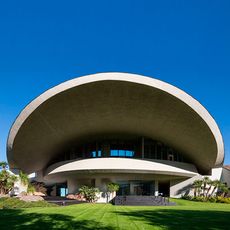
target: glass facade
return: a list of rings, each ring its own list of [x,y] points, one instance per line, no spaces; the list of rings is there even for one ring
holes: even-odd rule
[[[117,140],[112,139],[108,140],[102,140],[84,143],[71,148],[71,149],[59,154],[56,158],[51,161],[50,164],[56,163],[62,161],[78,159],[96,158],[107,157],[122,157],[126,158],[147,159],[165,160],[172,161],[185,162],[185,161],[181,153],[170,147],[166,145],[161,142],[141,137],[143,138],[137,138],[129,140],[121,140],[117,139]]]
[[[155,181],[146,181],[142,180],[144,181],[120,181],[116,182],[119,184],[119,189],[117,193],[117,195],[123,195],[121,196],[130,195],[154,195],[155,193]]]

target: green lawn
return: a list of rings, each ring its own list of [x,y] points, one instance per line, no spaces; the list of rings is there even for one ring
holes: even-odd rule
[[[203,203],[180,200],[177,201],[178,206],[168,207],[144,207],[122,206],[113,206],[109,204],[83,204],[64,207],[50,207],[38,208],[16,209],[8,209],[0,210],[0,229],[14,230],[27,229],[69,229],[98,229],[102,230],[109,229],[122,229],[126,230],[145,229],[172,229],[174,230],[181,229],[185,230],[190,229],[230,229],[230,205],[226,204],[221,204]]]

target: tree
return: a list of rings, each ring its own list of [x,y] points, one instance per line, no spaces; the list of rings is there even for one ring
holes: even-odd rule
[[[5,195],[9,193],[14,187],[14,184],[17,180],[18,179],[17,176],[13,175],[8,171],[6,170],[8,166],[9,165],[5,162],[0,162],[0,166],[2,170],[0,172],[0,194]]]
[[[202,180],[195,180],[193,183],[194,193],[194,197],[198,196],[196,195],[200,196],[200,194],[203,182]]]
[[[22,184],[22,185],[27,186],[28,186],[29,182],[29,180],[28,175],[24,173],[21,171],[19,173],[19,178]]]
[[[35,194],[34,193],[36,190],[35,186],[31,183],[30,184],[29,178],[27,174],[21,171],[19,173],[19,178],[21,182],[22,185],[24,185],[27,192],[27,193],[31,194]]]
[[[218,189],[221,183],[219,180],[213,180],[212,183],[212,190],[210,194],[209,193],[209,197],[212,197],[214,194],[216,190],[217,189]]]
[[[206,197],[207,200],[210,196],[212,187],[215,185],[214,181],[210,180],[209,180],[207,184],[208,185],[210,186],[207,188]]]
[[[18,180],[17,176],[13,175],[9,175],[8,179],[7,180],[5,191],[5,194],[8,194],[11,190],[12,192],[12,190],[14,187],[15,182]]]
[[[98,188],[85,186],[81,186],[83,187],[79,188],[79,191],[82,196],[83,194],[83,197],[87,200],[85,201],[92,202],[93,202],[97,200],[97,194],[100,192]]]
[[[111,193],[116,192],[119,190],[119,185],[115,183],[111,182],[112,183],[107,184],[107,191]]]
[[[114,197],[114,192],[117,192],[119,189],[119,184],[111,182],[112,183],[107,184],[107,190],[106,194],[107,198],[107,202],[109,202],[110,195],[112,194],[112,200]]]
[[[208,192],[207,185],[211,184],[211,179],[210,178],[206,176],[206,177],[203,178],[202,183],[203,196],[206,197],[207,197]]]
[[[2,170],[6,170],[6,169],[8,166],[7,162],[1,161],[0,163],[0,167]]]
[[[224,197],[228,194],[229,190],[228,186],[224,183],[222,183],[219,185],[219,189],[222,197]]]

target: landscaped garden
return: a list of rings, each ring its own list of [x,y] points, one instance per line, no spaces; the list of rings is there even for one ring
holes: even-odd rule
[[[18,229],[16,230],[25,229],[93,229],[112,229],[133,229],[131,230],[140,229],[203,229],[229,229],[230,213],[230,204],[204,203],[177,199],[172,200],[178,204],[175,206],[168,206],[158,207],[150,206],[146,207],[130,206],[114,206],[110,204],[96,204],[90,203],[68,206],[30,208],[18,209],[4,209],[0,210],[0,216],[1,230]]]
[[[177,204],[174,206],[117,206],[110,204],[95,204],[96,194],[100,191],[96,188],[83,186],[79,189],[81,194],[88,203],[68,206],[58,206],[47,202],[43,199],[35,199],[35,201],[29,200],[34,197],[33,192],[45,192],[43,184],[37,182],[33,184],[29,182],[27,175],[21,172],[18,178],[8,172],[5,167],[6,163],[2,162],[4,167],[0,173],[0,193],[3,197],[0,200],[0,229],[14,230],[53,229],[87,229],[85,230],[94,229],[106,230],[121,229],[125,230],[146,229],[186,229],[211,229],[230,229],[230,203],[230,198],[228,197],[229,189],[226,185],[218,181],[212,181],[206,177],[201,180],[194,181],[193,187],[194,191],[194,196],[184,196],[183,199],[170,199]],[[19,180],[28,187],[27,192],[23,196],[11,197],[7,194],[12,190],[15,180]],[[114,183],[108,183],[108,195],[118,190],[119,186]],[[216,189],[219,192],[215,193]]]

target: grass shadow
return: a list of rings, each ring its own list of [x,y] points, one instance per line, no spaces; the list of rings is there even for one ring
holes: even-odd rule
[[[51,229],[60,230],[58,229],[67,230],[75,229],[80,230],[82,229],[87,230],[91,229],[110,230],[114,230],[114,228],[109,226],[105,226],[101,223],[96,221],[88,220],[78,220],[73,217],[67,215],[61,214],[50,214],[32,213],[28,213],[22,210],[18,209],[19,210],[0,210],[0,221],[1,225],[0,229],[3,230],[7,229],[8,230],[33,230],[40,229],[38,230],[44,229],[48,230]]]
[[[132,211],[133,210],[125,211],[116,211],[117,215],[127,216],[130,220],[135,221],[140,221],[144,223],[153,227],[160,227],[163,229],[173,230],[182,229],[204,230],[230,229],[230,212],[224,211],[211,211],[203,210],[183,210],[161,209],[156,209],[154,210],[150,210]]]

